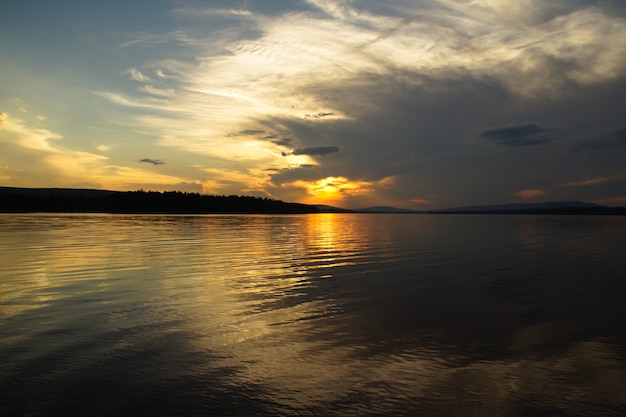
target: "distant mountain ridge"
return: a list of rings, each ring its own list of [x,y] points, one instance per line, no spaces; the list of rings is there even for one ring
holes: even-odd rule
[[[571,214],[594,215],[626,215],[626,207],[609,207],[592,203],[576,201],[559,201],[536,203],[512,203],[493,205],[483,205],[456,207],[424,211],[386,206],[375,206],[351,210],[327,205],[311,205],[296,203],[290,203],[264,198],[245,196],[213,196],[173,191],[162,192],[152,191],[116,191],[89,189],[59,188],[25,188],[0,186],[0,212],[123,212],[146,213],[317,213],[350,213],[447,214]]]
[[[552,202],[532,203],[511,203],[496,205],[487,205],[467,206],[433,210],[428,212],[435,213],[468,212],[501,211],[512,211],[535,210],[568,209],[566,208],[602,208],[607,206],[598,205],[598,204],[576,201],[556,201]]]
[[[569,215],[626,215],[626,207],[611,207],[590,203],[575,201],[558,201],[556,202],[532,203],[514,203],[498,205],[470,206],[428,211],[428,213],[435,214],[522,214]]]
[[[355,209],[354,212],[361,213],[420,213],[417,211],[403,208],[399,208],[387,206],[374,206],[372,207]]]
[[[328,205],[314,205],[314,207],[318,209],[320,212],[327,213],[349,213],[353,212],[353,210],[345,209]]]

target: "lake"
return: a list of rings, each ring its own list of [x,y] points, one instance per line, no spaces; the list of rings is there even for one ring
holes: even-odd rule
[[[0,219],[0,416],[200,416],[238,415],[359,416],[376,415],[463,416],[626,416],[626,216],[347,214],[279,215],[201,215],[1,214]]]

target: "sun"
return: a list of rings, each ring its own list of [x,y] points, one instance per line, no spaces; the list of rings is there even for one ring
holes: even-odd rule
[[[308,190],[309,194],[320,197],[336,197],[340,195],[343,190],[357,188],[351,184],[346,178],[342,177],[326,177],[328,178],[321,179],[313,183],[308,186]]]
[[[352,181],[345,177],[339,176],[338,177],[331,176],[313,181],[304,181],[300,180],[290,184],[306,190],[307,196],[303,202],[310,204],[327,204],[331,205],[340,204],[344,202],[348,199],[357,195],[367,194],[372,191],[372,184],[365,181]]]

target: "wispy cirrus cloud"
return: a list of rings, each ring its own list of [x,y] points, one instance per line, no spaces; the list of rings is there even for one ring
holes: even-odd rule
[[[581,187],[592,186],[596,185],[624,179],[626,176],[622,175],[620,176],[612,176],[589,178],[578,181],[571,181],[559,185],[569,187]]]
[[[181,112],[185,110],[183,108],[172,104],[169,100],[160,99],[152,97],[144,97],[134,98],[127,95],[102,91],[92,91],[92,93],[108,100],[118,105],[135,108],[167,112]]]
[[[130,68],[125,72],[131,80],[133,80],[141,82],[149,82],[151,78],[147,76],[137,69],[135,68]]]
[[[175,8],[173,12],[185,17],[192,18],[222,17],[226,16],[245,17],[251,16],[252,12],[244,8],[237,9],[197,7],[189,6]]]

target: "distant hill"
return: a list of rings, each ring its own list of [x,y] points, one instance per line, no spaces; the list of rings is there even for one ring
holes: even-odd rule
[[[420,212],[408,209],[391,207],[387,206],[375,206],[371,207],[355,209],[354,211],[360,213],[418,213]]]
[[[328,213],[350,213],[354,210],[350,210],[336,207],[327,205],[314,205],[314,207],[316,207],[319,212]]]
[[[24,188],[0,186],[0,212],[8,213],[43,212],[128,213],[179,213],[183,214],[224,213],[373,213],[458,214],[565,214],[588,215],[626,215],[626,207],[608,207],[591,203],[575,201],[564,201],[537,203],[517,203],[458,207],[426,211],[421,211],[385,206],[375,206],[351,210],[325,205],[311,205],[285,202],[274,199],[232,195],[228,196],[210,195],[173,191],[164,192],[148,191],[116,191],[85,189],[57,188]]]
[[[430,212],[436,212],[440,213],[445,212],[459,212],[482,211],[497,211],[520,210],[547,209],[553,209],[577,207],[604,207],[596,204],[574,201],[558,201],[556,202],[530,203],[513,203],[497,205],[487,205],[469,206],[449,208],[445,209],[433,210]]]
[[[497,205],[467,206],[428,211],[428,213],[439,214],[626,214],[626,208],[612,207],[603,206],[598,204],[575,201],[558,201],[554,202],[532,203],[514,203]]]

